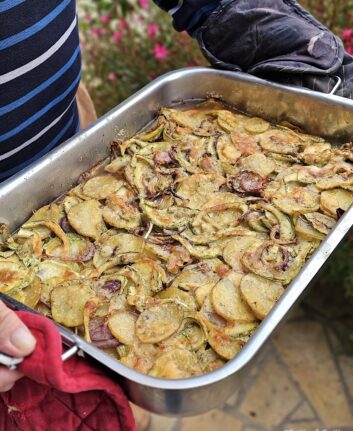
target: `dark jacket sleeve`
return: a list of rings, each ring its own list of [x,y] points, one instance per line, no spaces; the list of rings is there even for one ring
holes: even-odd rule
[[[172,18],[174,28],[178,31],[186,31],[191,35],[201,26],[210,13],[216,9],[220,4],[222,0],[153,0],[156,5],[170,14]]]
[[[214,67],[225,69],[243,71],[273,81],[290,85],[301,86],[327,93],[333,88],[338,76],[343,80],[336,94],[353,99],[353,58],[345,52],[341,40],[305,10],[294,0],[221,0],[218,6],[205,14],[192,33],[196,37],[205,56]],[[198,3],[198,0],[188,0],[194,5]],[[188,1],[180,2],[185,8]]]

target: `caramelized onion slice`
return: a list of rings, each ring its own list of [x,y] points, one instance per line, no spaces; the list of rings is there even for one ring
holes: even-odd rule
[[[319,244],[305,241],[301,241],[298,245],[292,246],[282,246],[277,244],[272,241],[267,241],[259,245],[255,243],[246,250],[241,259],[242,263],[247,270],[267,279],[279,281],[285,285],[289,284],[298,273],[305,262],[307,255]]]

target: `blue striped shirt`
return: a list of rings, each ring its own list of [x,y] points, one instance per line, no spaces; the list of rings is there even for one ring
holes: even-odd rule
[[[27,166],[76,133],[80,127],[75,96],[81,76],[81,62],[75,0],[0,0],[0,181],[10,176]],[[177,30],[186,30],[191,33],[218,4],[220,0],[155,0],[156,4],[172,15],[174,26]]]
[[[0,180],[4,179],[25,167],[71,136],[78,130],[79,122],[75,96],[81,75],[81,64],[77,20],[74,0],[1,0],[0,5]]]

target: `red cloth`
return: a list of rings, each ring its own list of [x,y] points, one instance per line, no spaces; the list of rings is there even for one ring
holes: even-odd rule
[[[30,329],[37,340],[36,350],[24,360],[18,369],[27,376],[18,381],[10,392],[0,394],[0,431],[42,431],[46,430],[65,431],[87,431],[91,430],[100,431],[135,431],[136,429],[131,409],[127,399],[119,385],[115,383],[92,365],[86,360],[77,356],[71,358],[63,363],[61,359],[62,349],[61,338],[54,324],[48,319],[34,314],[23,312],[18,312],[19,316]]]

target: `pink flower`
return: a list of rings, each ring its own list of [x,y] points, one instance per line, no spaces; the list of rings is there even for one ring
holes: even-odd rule
[[[109,72],[107,76],[109,80],[114,81],[116,81],[117,77],[115,73],[116,72],[110,71],[112,72]]]
[[[113,34],[113,38],[114,42],[119,43],[121,40],[123,36],[122,32],[120,31],[115,31]]]
[[[143,9],[147,9],[149,5],[149,0],[139,0],[140,5]]]
[[[342,32],[343,38],[346,39],[350,39],[352,37],[353,31],[352,29],[344,29]]]
[[[107,24],[110,22],[110,16],[108,15],[102,15],[101,18],[100,17],[102,23]]]
[[[97,37],[100,36],[105,35],[107,32],[107,30],[103,28],[92,27],[91,29],[91,33],[92,35]]]
[[[119,23],[119,28],[122,30],[124,30],[128,28],[128,25],[126,20],[125,19],[121,19]]]
[[[167,47],[162,44],[158,43],[154,46],[154,56],[157,60],[161,61],[169,55],[169,51]]]
[[[84,17],[84,20],[87,22],[91,22],[92,20],[92,16],[88,14],[87,13]]]
[[[94,36],[99,36],[100,34],[100,29],[96,27],[92,27],[91,30],[91,34]]]
[[[347,47],[349,48],[346,48],[347,53],[351,55],[353,55],[353,48],[351,47]]]
[[[152,40],[153,39],[155,38],[159,30],[159,25],[155,24],[149,24],[147,27],[147,37]]]

